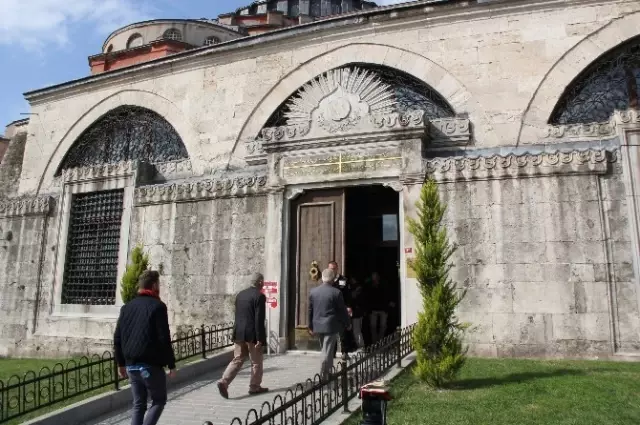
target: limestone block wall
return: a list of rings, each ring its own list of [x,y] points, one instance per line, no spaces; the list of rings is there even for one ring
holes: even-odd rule
[[[15,350],[16,345],[22,345],[34,330],[34,320],[38,311],[37,307],[42,305],[43,301],[38,294],[40,273],[50,273],[49,269],[41,266],[41,259],[46,248],[44,244],[50,223],[50,219],[46,214],[50,207],[50,199],[40,199],[35,202],[26,201],[20,205],[14,202],[0,201],[0,356],[11,355]]]
[[[473,354],[495,356],[586,356],[640,351],[640,328],[637,292],[632,282],[633,274],[624,186],[619,163],[615,157],[607,173],[584,175],[555,175],[535,177],[446,182],[440,183],[441,198],[448,206],[445,222],[452,242],[458,244],[451,276],[468,293],[459,310],[460,317],[476,327],[467,337]],[[409,186],[406,192],[405,207],[413,218],[420,186]],[[414,279],[408,279],[408,307],[412,310],[412,294],[417,295]]]
[[[170,323],[174,329],[182,329],[203,324],[216,324],[233,320],[235,294],[247,287],[250,274],[256,272],[264,273],[266,213],[266,195],[141,206],[135,208],[131,232],[131,245],[141,243],[148,254],[153,268],[161,271],[162,297],[168,306]]]

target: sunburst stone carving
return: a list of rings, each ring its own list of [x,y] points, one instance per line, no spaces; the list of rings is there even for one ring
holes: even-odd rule
[[[366,114],[388,114],[394,112],[396,100],[394,91],[390,85],[384,83],[374,72],[355,67],[336,69],[323,74],[301,88],[295,97],[288,102],[285,115],[288,125],[301,124],[316,120],[321,127],[330,132],[343,131],[356,125]]]

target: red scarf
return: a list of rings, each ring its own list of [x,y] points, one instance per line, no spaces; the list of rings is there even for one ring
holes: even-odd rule
[[[160,296],[159,291],[150,289],[140,289],[138,292],[139,295],[151,296],[160,300]]]

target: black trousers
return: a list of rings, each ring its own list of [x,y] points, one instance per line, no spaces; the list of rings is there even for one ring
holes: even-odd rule
[[[151,367],[147,369],[148,375],[139,371],[128,371],[133,397],[132,425],[156,425],[164,409],[167,399],[166,375],[164,369],[160,367]],[[148,398],[151,398],[151,406],[147,411]]]

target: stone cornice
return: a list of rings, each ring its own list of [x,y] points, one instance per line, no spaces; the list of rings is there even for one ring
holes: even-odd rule
[[[603,174],[609,170],[609,164],[619,161],[619,151],[611,151],[591,149],[586,151],[552,152],[546,152],[534,154],[528,153],[519,155],[513,154],[504,156],[496,155],[489,157],[457,157],[428,159],[423,161],[423,171],[425,175],[441,182],[447,182],[471,180],[502,179],[552,175]]]
[[[604,140],[613,138],[618,135],[618,128],[633,125],[640,125],[640,111],[633,109],[623,110],[616,110],[610,120],[606,122],[579,124],[555,125],[548,125],[544,130],[542,135],[544,138],[559,139],[594,140]]]
[[[35,215],[48,215],[53,208],[54,200],[51,196],[40,196],[38,197],[29,197],[10,199],[0,201],[0,218],[5,218]]]
[[[267,180],[267,175],[256,176],[236,177],[227,179],[215,180],[204,180],[181,183],[155,185],[139,187],[135,191],[135,205],[140,206],[154,204],[160,204],[176,202],[188,202],[220,198],[237,197],[241,197],[268,193]]]
[[[447,118],[424,121],[424,111],[413,111],[405,115],[394,113],[382,115],[369,115],[363,118],[363,123],[351,132],[340,133],[324,137],[304,138],[309,134],[312,123],[307,123],[263,129],[260,138],[246,142],[247,155],[245,159],[249,164],[254,165],[266,163],[266,154],[290,151],[338,147],[350,145],[427,137],[431,144],[452,146],[469,144],[471,137],[471,126],[469,120],[465,118]]]
[[[115,178],[120,178],[133,176],[138,167],[138,163],[133,161],[128,161],[115,164],[108,164],[75,168],[67,169],[62,172],[62,180],[66,183],[76,183],[94,180],[101,180]]]

